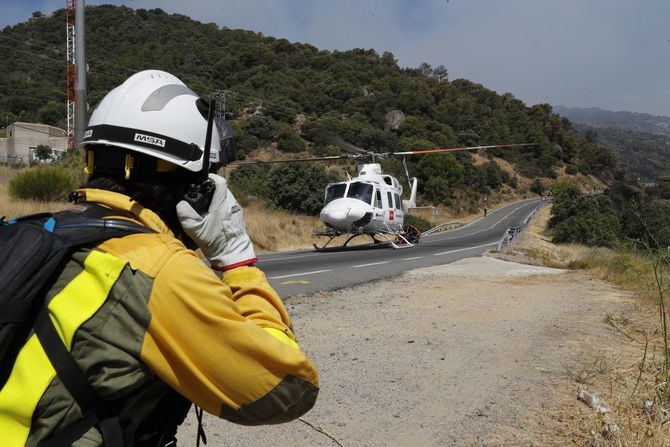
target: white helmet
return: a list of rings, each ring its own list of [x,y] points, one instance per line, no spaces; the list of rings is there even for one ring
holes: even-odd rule
[[[122,84],[108,93],[93,112],[79,148],[82,155],[86,155],[88,146],[99,145],[115,146],[155,157],[194,172],[200,171],[203,166],[203,157],[209,105],[175,76],[163,71],[153,70],[146,70],[133,75]],[[221,146],[217,126],[213,126],[211,145],[210,162],[216,165],[220,159]]]

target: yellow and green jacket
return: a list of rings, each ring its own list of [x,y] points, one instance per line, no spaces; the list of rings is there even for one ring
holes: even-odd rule
[[[297,345],[286,310],[261,271],[253,267],[240,267],[224,272],[222,280],[175,237],[156,214],[123,195],[101,190],[81,190],[87,200],[111,208],[156,231],[107,240],[96,248],[78,251],[71,258],[46,297],[50,316],[66,346],[96,392],[105,399],[121,399],[125,412],[139,421],[151,414],[170,387],[208,412],[233,422],[252,425],[280,423],[299,417],[312,407],[318,393],[317,369]],[[5,385],[0,391],[0,445],[4,447],[34,446],[55,430],[81,418],[80,410],[58,378],[38,340],[33,333],[22,348]],[[102,442],[99,432],[93,427],[75,446],[99,446]]]

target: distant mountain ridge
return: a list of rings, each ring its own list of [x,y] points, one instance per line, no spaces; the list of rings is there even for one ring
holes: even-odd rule
[[[558,105],[553,108],[556,112],[566,117],[572,122],[597,127],[609,127],[666,136],[670,136],[670,117],[643,113],[620,111],[610,111],[594,107],[587,108],[573,107],[569,107]]]

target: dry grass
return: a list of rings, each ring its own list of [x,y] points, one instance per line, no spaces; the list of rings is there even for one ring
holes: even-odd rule
[[[46,202],[26,200],[15,200],[9,197],[7,188],[9,180],[19,171],[5,166],[0,166],[0,217],[5,216],[9,218],[18,217],[48,211],[56,211],[66,208],[67,202]]]
[[[551,242],[551,236],[547,228],[547,224],[550,217],[551,205],[539,210],[529,225],[522,234],[519,241],[495,256],[505,259],[530,264],[558,268],[576,268],[585,267],[589,261],[597,257],[610,257],[614,255],[614,251],[603,248],[594,248],[579,244],[555,244]]]
[[[626,446],[670,446],[670,414],[666,410],[670,405],[664,394],[666,380],[664,370],[664,341],[659,326],[658,289],[654,286],[650,261],[637,255],[600,248],[592,248],[576,244],[557,245],[552,243],[546,227],[551,210],[548,206],[540,212],[516,244],[496,256],[516,261],[562,268],[586,269],[589,274],[613,282],[632,293],[636,303],[628,313],[619,315],[608,314],[603,317],[603,323],[611,328],[612,334],[607,351],[589,353],[565,370],[569,373],[562,394],[567,397],[561,402],[555,402],[541,418],[545,421],[560,421],[561,425],[544,424],[551,445]],[[575,399],[578,389],[598,390],[614,412],[605,415],[600,414]],[[603,429],[608,422],[614,422],[620,430],[615,435]],[[645,410],[645,401],[652,405]],[[585,302],[585,312],[589,306]]]
[[[663,370],[663,343],[659,333],[655,332],[658,316],[652,308],[646,305],[624,315],[606,315],[602,323],[613,327],[607,352],[600,352],[578,359],[572,370],[580,373],[570,376],[562,393],[565,397],[564,402],[558,402],[542,418],[567,422],[558,426],[548,425],[551,445],[586,445],[596,447],[645,446],[654,447],[670,445],[670,431],[667,409],[668,403],[659,398],[665,381]],[[603,401],[612,408],[612,413],[600,414],[576,399],[576,393],[582,389],[599,392]],[[605,430],[606,423],[614,423],[620,429],[616,434]]]
[[[244,208],[245,221],[247,225],[247,229],[257,252],[283,251],[307,248],[311,248],[313,240],[312,230],[320,225],[320,220],[316,217],[293,214],[284,211],[267,209],[262,203],[254,203]]]

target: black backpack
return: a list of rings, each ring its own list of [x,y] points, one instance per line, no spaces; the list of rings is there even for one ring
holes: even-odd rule
[[[36,334],[58,376],[81,409],[83,417],[66,427],[62,428],[41,443],[38,447],[54,447],[69,446],[94,426],[99,428],[106,447],[126,446],[128,440],[132,445],[135,435],[124,432],[119,421],[118,404],[101,399],[90,386],[86,378],[73,359],[58,334],[49,316],[44,302],[46,294],[60,274],[74,251],[82,248],[95,246],[108,239],[139,233],[153,233],[153,230],[125,219],[111,217],[125,214],[93,203],[82,203],[73,206],[71,210],[55,213],[43,213],[8,221],[0,218],[0,391],[8,379],[18,354],[32,332]],[[179,408],[179,424],[192,404],[172,391],[172,408]],[[176,426],[169,436],[173,438]],[[168,441],[162,433],[163,442]]]

